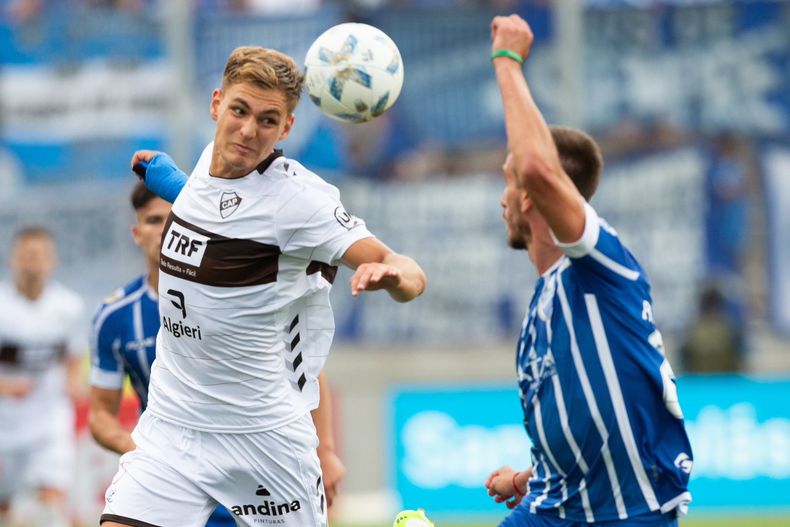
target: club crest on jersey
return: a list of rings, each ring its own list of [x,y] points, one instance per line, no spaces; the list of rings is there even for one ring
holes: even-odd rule
[[[236,192],[223,192],[220,197],[219,210],[221,217],[225,219],[236,211],[241,203],[242,199]]]

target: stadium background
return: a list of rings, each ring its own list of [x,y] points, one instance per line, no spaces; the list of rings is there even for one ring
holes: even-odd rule
[[[691,520],[740,525],[790,525],[790,243],[786,237],[790,221],[790,1],[523,1],[403,0],[195,1],[0,0],[3,16],[0,28],[0,256],[4,259],[16,227],[40,222],[55,231],[61,260],[58,278],[83,295],[91,312],[110,291],[139,273],[144,265],[129,236],[129,156],[136,148],[166,149],[184,166],[191,166],[213,130],[207,111],[210,90],[218,83],[227,53],[237,45],[256,44],[277,48],[301,60],[313,39],[330,25],[347,20],[367,21],[383,29],[400,45],[407,75],[401,98],[392,110],[373,123],[349,127],[329,121],[306,100],[298,110],[295,131],[283,146],[286,152],[340,187],[346,207],[397,250],[414,256],[429,274],[429,291],[415,303],[401,307],[376,294],[351,299],[342,272],[332,297],[339,331],[327,368],[334,391],[338,441],[348,472],[335,516],[341,523],[385,524],[399,508],[425,507],[433,518],[448,521],[480,520],[489,524],[504,513],[489,503],[481,485],[489,471],[504,463],[528,464],[528,451],[513,381],[513,345],[535,277],[525,257],[506,248],[499,206],[504,139],[501,104],[489,61],[488,23],[493,15],[518,11],[531,22],[538,39],[525,71],[548,121],[579,126],[591,131],[603,146],[608,167],[594,206],[616,227],[652,275],[656,315],[676,370],[696,457]],[[727,373],[689,373],[718,366],[683,359],[689,334],[705,325],[698,313],[699,295],[713,284],[721,294],[728,323],[744,335],[736,367]],[[78,521],[92,525],[116,459],[93,444],[81,420],[79,466],[73,500]],[[134,402],[124,404],[128,421],[134,422]],[[736,182],[722,194],[715,182]]]

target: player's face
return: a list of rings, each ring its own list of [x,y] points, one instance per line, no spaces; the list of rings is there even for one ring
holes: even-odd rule
[[[289,113],[285,95],[277,89],[264,89],[252,84],[243,82],[231,85],[223,90],[215,90],[212,96],[211,107],[211,117],[217,121],[215,134],[214,151],[210,170],[213,176],[231,178],[245,176],[271,154],[277,143],[287,137],[293,123],[293,115]]]
[[[502,216],[505,222],[507,229],[508,244],[511,248],[518,249],[526,249],[530,238],[530,229],[528,224],[525,219],[524,211],[523,207],[526,194],[522,189],[518,187],[512,165],[512,155],[508,154],[502,169],[505,182],[505,188],[500,199],[500,203],[503,209]]]
[[[153,199],[143,207],[136,211],[137,222],[132,228],[132,235],[135,242],[143,251],[148,262],[154,266],[158,266],[160,247],[165,223],[171,209],[171,204],[164,200],[158,197]]]
[[[11,258],[11,266],[20,281],[41,283],[45,281],[56,267],[57,259],[54,244],[48,236],[42,235],[32,235],[19,238],[14,247]]]

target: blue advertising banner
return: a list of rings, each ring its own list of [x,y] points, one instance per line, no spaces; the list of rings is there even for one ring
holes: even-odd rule
[[[503,465],[523,468],[530,465],[529,449],[531,445],[521,425],[522,418],[515,386],[400,387],[392,396],[392,417],[394,445],[392,453],[393,484],[405,508],[422,507],[436,517],[503,516],[508,512],[486,494],[483,483],[490,472]],[[790,507],[790,379],[763,379],[734,376],[690,376],[678,379],[679,393],[694,454],[694,465],[690,487],[693,497],[691,514],[725,509],[758,509],[765,514]]]

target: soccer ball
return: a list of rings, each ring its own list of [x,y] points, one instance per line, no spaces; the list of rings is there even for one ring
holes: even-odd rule
[[[310,99],[328,116],[344,122],[357,123],[369,121],[381,115],[395,103],[401,91],[404,76],[402,60],[397,46],[384,32],[370,25],[359,23],[343,23],[330,28],[318,37],[308,50],[305,59],[305,85]]]
[[[405,510],[398,513],[393,523],[393,527],[434,527],[434,524],[426,517],[423,509],[418,509],[416,510]]]

